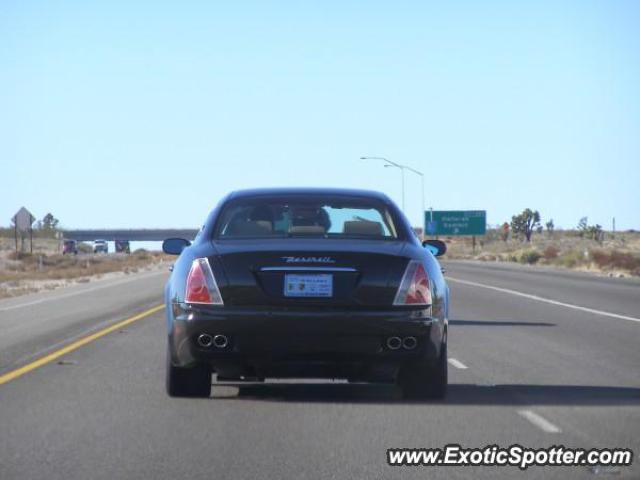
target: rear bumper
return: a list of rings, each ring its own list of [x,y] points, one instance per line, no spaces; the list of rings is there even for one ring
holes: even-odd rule
[[[183,304],[172,304],[169,342],[173,363],[182,367],[196,363],[207,363],[221,376],[233,376],[248,375],[264,377],[321,377],[350,378],[394,375],[397,368],[407,361],[419,359],[434,360],[438,357],[445,323],[429,316],[430,310],[341,311],[326,309],[314,311],[225,309],[199,309]],[[224,335],[229,341],[224,348],[200,346],[197,340],[202,333],[209,336]],[[416,347],[409,349],[401,347],[395,350],[387,348],[388,337],[414,337],[417,341]]]

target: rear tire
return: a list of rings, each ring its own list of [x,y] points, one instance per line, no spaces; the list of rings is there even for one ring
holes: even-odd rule
[[[206,365],[197,365],[193,367],[185,368],[172,365],[169,351],[167,351],[166,370],[166,389],[169,396],[174,397],[188,397],[209,398],[211,391],[211,369]]]
[[[440,355],[435,364],[425,364],[425,362],[417,362],[406,365],[400,373],[400,377],[398,382],[403,391],[404,398],[411,399],[444,399],[447,393],[448,375],[447,342],[442,345]]]

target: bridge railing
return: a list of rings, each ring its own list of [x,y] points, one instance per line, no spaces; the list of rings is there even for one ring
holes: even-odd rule
[[[184,238],[190,240],[194,239],[198,231],[197,229],[83,229],[75,229],[62,231],[63,238],[81,241],[94,241],[100,239],[111,241],[119,240],[140,241],[162,241],[170,237]]]

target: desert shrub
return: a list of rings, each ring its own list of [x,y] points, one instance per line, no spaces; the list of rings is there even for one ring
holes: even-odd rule
[[[38,255],[29,253],[29,252],[14,251],[8,254],[8,258],[11,260],[17,260],[26,263],[30,264],[38,261]]]
[[[557,258],[559,254],[559,250],[556,246],[552,245],[548,245],[545,249],[543,253],[543,256],[545,260],[552,260]]]
[[[608,266],[610,259],[610,255],[603,251],[599,250],[590,250],[590,256],[593,261],[598,267],[603,268]]]
[[[628,270],[633,271],[640,268],[640,257],[635,256],[630,253],[625,253],[614,250],[611,254],[611,265],[616,268],[619,268]]]
[[[133,254],[136,259],[143,260],[148,260],[152,258],[152,254],[145,249],[136,249]]]
[[[93,253],[93,247],[90,245],[86,243],[80,242],[82,243],[78,243],[77,246],[79,252],[88,254],[89,253]]]
[[[640,269],[640,257],[636,257],[630,253],[621,252],[616,249],[609,253],[601,250],[593,250],[589,252],[593,262],[601,268],[610,268],[627,270],[633,272]]]
[[[518,260],[520,263],[527,264],[534,264],[538,262],[542,255],[538,251],[534,250],[525,250],[520,253]]]
[[[570,250],[559,257],[559,260],[562,265],[569,268],[572,268],[584,262],[584,255],[581,251],[577,250]]]
[[[487,228],[484,239],[484,243],[490,243],[495,242],[499,240],[501,240],[501,229],[497,228]],[[480,243],[483,244],[483,240],[481,240]]]

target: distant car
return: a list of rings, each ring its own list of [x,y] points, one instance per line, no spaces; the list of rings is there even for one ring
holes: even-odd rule
[[[106,240],[95,240],[94,243],[94,247],[93,249],[94,253],[108,253],[108,244]]]
[[[78,253],[78,248],[77,241],[68,239],[69,240],[64,240],[63,245],[63,249],[62,251],[63,255],[68,254],[72,254],[77,255]]]
[[[210,395],[212,373],[216,372],[218,381],[262,380],[269,378],[339,378],[354,382],[396,382],[407,397],[443,398],[447,390],[448,287],[435,256],[443,254],[447,247],[441,241],[429,240],[421,244],[404,215],[386,195],[370,191],[326,189],[266,189],[235,192],[224,198],[212,212],[194,242],[175,238],[163,241],[164,253],[179,255],[165,289],[168,336],[166,389],[170,396],[205,397]]]
[[[129,254],[131,253],[130,248],[130,242],[127,240],[115,240],[115,251],[118,253],[124,253]]]

